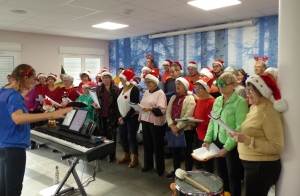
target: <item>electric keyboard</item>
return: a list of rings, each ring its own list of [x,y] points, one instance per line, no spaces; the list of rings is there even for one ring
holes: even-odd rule
[[[40,126],[31,131],[31,140],[32,140],[45,145],[49,147],[65,153],[66,154],[89,162],[97,159],[106,155],[113,153],[114,146],[113,141],[109,140],[104,140],[104,142],[95,142],[95,137],[91,135],[91,138],[87,138],[81,137],[75,134],[59,130],[59,127],[54,128],[50,128],[46,126]]]

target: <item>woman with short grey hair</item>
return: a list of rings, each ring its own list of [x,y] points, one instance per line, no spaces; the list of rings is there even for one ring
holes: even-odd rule
[[[67,99],[70,99],[72,101],[76,101],[76,100],[78,97],[79,96],[76,90],[72,85],[73,85],[74,78],[72,76],[68,75],[64,75],[63,78],[62,83],[63,81],[63,86],[60,90],[60,96],[62,100],[62,103],[60,103],[64,106],[68,103]]]

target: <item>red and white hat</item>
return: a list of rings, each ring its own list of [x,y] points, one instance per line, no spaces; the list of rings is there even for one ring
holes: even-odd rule
[[[90,88],[91,87],[91,83],[89,82],[84,82],[82,86],[82,88]]]
[[[204,87],[207,92],[209,92],[212,84],[213,84],[214,79],[212,78],[204,77],[204,78],[195,82],[195,84],[199,83]]]
[[[84,71],[80,73],[80,77],[83,75],[81,74],[86,74],[89,78],[89,80],[93,79],[91,78],[91,74],[90,71]]]
[[[43,105],[48,105],[52,106],[53,104],[50,100],[46,98],[45,100],[44,98]]]
[[[266,74],[262,74],[258,76],[256,75],[250,77],[246,80],[246,84],[249,82],[254,85],[257,89],[264,97],[268,99],[272,102],[275,109],[280,112],[284,112],[287,108],[287,104],[285,100],[281,99],[281,95],[277,85],[275,81],[274,81],[272,77]]]
[[[113,78],[113,75],[105,69],[103,69],[101,74],[101,78],[102,80],[104,76],[111,76],[109,77]]]
[[[213,70],[212,70],[208,67],[201,69],[200,74],[202,74],[209,78],[214,78]]]
[[[153,67],[151,66],[146,66],[142,68],[142,71],[147,71],[151,72],[151,71]]]
[[[192,67],[197,68],[197,66],[196,62],[192,61],[189,62],[187,67]]]
[[[257,57],[259,56],[254,56],[254,60],[258,62],[259,61],[261,61],[265,63],[268,59],[268,58],[269,57],[265,56],[261,58]]]
[[[190,80],[187,79],[183,77],[180,77],[176,79],[176,82],[179,81],[184,85],[187,91],[187,94],[191,95],[193,94],[194,86],[190,81]]]
[[[37,75],[37,79],[39,79],[41,77],[45,77],[46,79],[46,75],[44,73],[40,73]]]
[[[125,80],[126,82],[127,87],[128,85],[133,84],[133,79],[135,75],[135,73],[134,73],[132,68],[128,68],[128,69],[122,71],[120,75],[118,76],[121,78]]]
[[[177,61],[172,64],[174,64],[178,65],[180,68],[180,72],[182,72],[182,68],[181,64]]]
[[[48,78],[49,77],[53,77],[56,81],[57,79],[57,75],[52,73],[49,73],[47,77]]]
[[[222,67],[226,66],[225,65],[225,62],[223,60],[219,59],[220,60],[216,60],[212,63],[214,64],[214,63],[218,64]]]
[[[144,76],[144,79],[148,79],[154,81],[158,86],[159,81],[158,76],[159,78],[159,69],[157,68],[153,68],[150,73],[149,73]]]
[[[170,66],[173,62],[171,60],[167,59],[163,62],[163,65],[167,65]]]

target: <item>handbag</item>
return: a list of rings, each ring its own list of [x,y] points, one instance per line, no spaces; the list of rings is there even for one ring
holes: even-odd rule
[[[186,147],[186,143],[184,131],[180,131],[178,132],[178,136],[177,136],[171,131],[167,131],[166,134],[168,145],[168,147]]]

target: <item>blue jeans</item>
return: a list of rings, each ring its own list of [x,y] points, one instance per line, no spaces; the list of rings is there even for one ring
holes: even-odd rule
[[[119,132],[121,144],[124,152],[129,152],[129,145],[131,145],[131,149],[133,154],[138,154],[138,147],[137,143],[136,136],[139,126],[138,117],[140,115],[136,114],[123,124],[119,124]]]
[[[24,177],[26,161],[26,152],[24,148],[3,148],[1,149],[0,150],[0,195],[3,196],[19,196],[21,195],[23,179]]]

